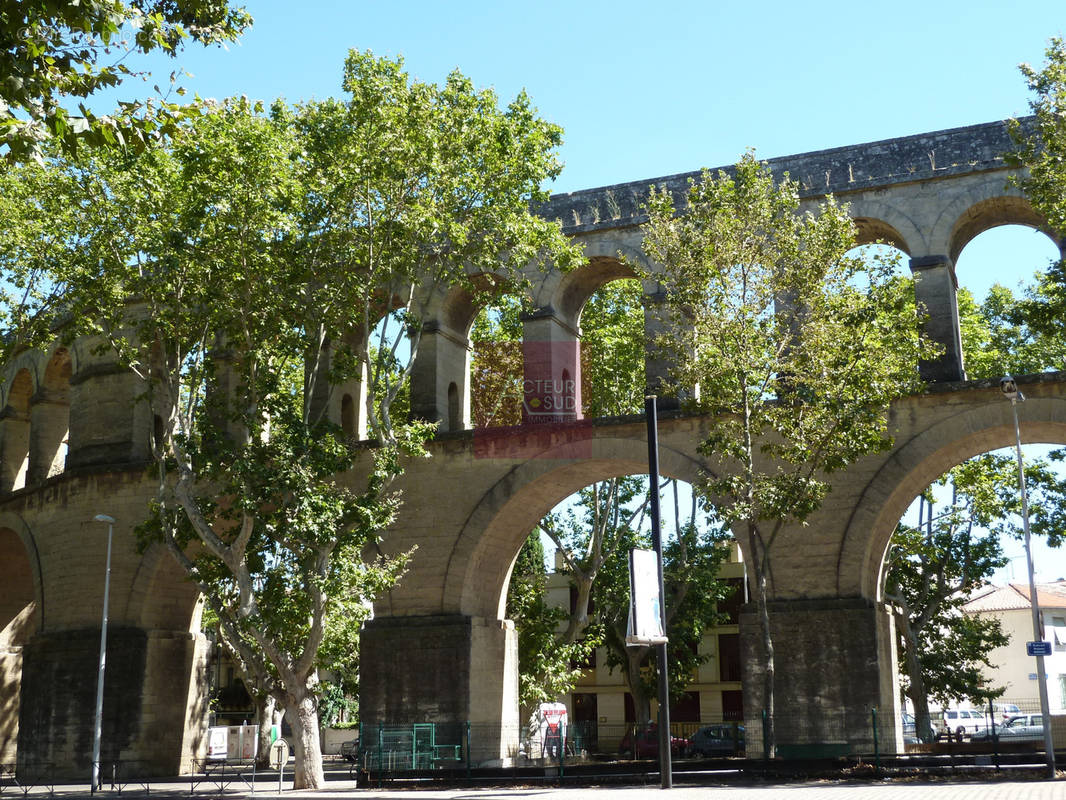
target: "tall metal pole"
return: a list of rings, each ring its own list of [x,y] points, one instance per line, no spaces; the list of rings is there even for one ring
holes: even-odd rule
[[[91,792],[95,792],[100,786],[100,758],[102,725],[103,695],[105,674],[107,633],[109,602],[109,586],[111,562],[112,539],[114,518],[100,513],[93,520],[97,522],[107,522],[108,528],[102,620],[98,669],[92,757]]]
[[[1034,641],[1042,641],[1043,637],[1031,549],[1028,500],[1020,435],[1020,427],[1017,406],[1018,401],[1025,401],[1024,395],[1018,390],[1013,379],[1008,376],[1001,380],[1001,391],[1011,401],[1016,439],[1016,453],[1018,472],[1019,490],[1022,503],[1022,515],[1024,539],[1030,597]],[[1039,653],[1036,657],[1037,663],[1037,673],[1048,777],[1055,779],[1055,759],[1044,656]]]
[[[666,618],[660,514],[656,396],[646,396],[645,406],[648,434],[648,452],[650,488],[650,511],[653,548],[656,553],[661,631],[666,632]],[[658,666],[658,723],[661,784],[662,789],[672,788],[672,761],[669,704],[669,681],[666,642],[656,646]]]

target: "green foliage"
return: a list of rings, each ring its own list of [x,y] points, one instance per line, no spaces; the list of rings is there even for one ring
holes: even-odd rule
[[[552,702],[569,692],[579,678],[596,642],[594,638],[585,638],[572,642],[558,641],[557,629],[569,616],[565,609],[550,605],[547,601],[543,546],[538,532],[533,532],[522,547],[512,573],[507,602],[507,615],[515,622],[519,644],[519,703],[524,708],[531,708],[542,702]]]
[[[503,295],[484,307],[476,316],[469,335],[472,345],[470,374],[471,416],[474,427],[479,428],[522,424],[523,393],[522,308],[520,299],[513,295]]]
[[[1040,71],[1023,62],[1019,68],[1026,80],[1029,89],[1035,96],[1028,102],[1035,119],[1033,129],[1027,129],[1016,121],[1011,120],[1010,129],[1017,150],[1008,154],[1008,161],[1013,165],[1026,167],[1029,173],[1019,181],[1033,205],[1046,219],[1051,229],[1062,235],[1066,232],[1066,167],[1062,156],[1066,151],[1066,42],[1059,36],[1050,40],[1045,52],[1046,60]]]
[[[163,542],[204,594],[224,636],[249,680],[287,706],[296,733],[297,783],[315,786],[321,781],[315,717],[320,668],[331,669],[340,691],[350,694],[358,673],[352,653],[366,604],[398,581],[411,554],[381,556],[380,540],[400,501],[390,487],[408,458],[421,457],[433,427],[396,414],[418,345],[427,305],[441,286],[473,286],[477,270],[518,283],[517,268],[548,255],[565,264],[572,250],[556,226],[531,216],[530,203],[543,197],[541,183],[555,174],[559,129],[537,118],[524,94],[500,111],[494,93],[476,90],[456,72],[443,88],[411,81],[398,63],[353,51],[344,70],[349,99],[265,110],[242,99],[203,105],[185,119],[170,144],[139,152],[98,151],[15,168],[5,179],[29,178],[22,200],[42,214],[39,246],[22,236],[0,251],[18,292],[7,320],[26,344],[45,336],[62,313],[68,321],[63,334],[93,336],[98,354],[116,359],[140,378],[157,425],[154,454],[159,493],[140,534],[149,542]],[[361,447],[325,419],[331,395],[347,392],[363,374],[374,444]],[[27,213],[4,201],[2,228],[15,229]]]
[[[645,342],[642,287],[637,280],[617,280],[602,286],[587,302],[581,314],[582,403],[584,416],[593,417],[642,413],[646,389],[644,368]]]
[[[983,674],[991,650],[1008,642],[998,619],[965,614],[961,609],[975,590],[1006,562],[1000,542],[1004,535],[1018,536],[1020,505],[1015,457],[1008,454],[987,453],[962,463],[941,478],[921,496],[918,524],[899,523],[890,545],[886,563],[885,595],[893,610],[899,637],[902,686],[913,702],[919,731],[928,729],[928,699],[945,705],[964,697],[980,702],[1002,694],[1003,688],[990,686]],[[1051,546],[1060,546],[1063,534],[1063,506],[1066,499],[1066,482],[1044,461],[1027,463],[1026,478],[1030,501],[1031,530],[1037,535],[1044,535]],[[950,488],[950,500],[935,514],[936,494]]]
[[[824,476],[891,444],[886,415],[890,400],[921,388],[915,365],[932,350],[920,336],[911,283],[894,275],[891,262],[850,257],[856,231],[845,209],[829,199],[815,211],[799,214],[798,184],[786,178],[776,185],[768,168],[748,152],[729,173],[705,174],[691,184],[681,214],[668,191],[651,189],[643,249],[650,262],[663,266],[654,276],[665,288],[666,317],[676,331],[659,342],[679,363],[675,376],[680,387],[700,387],[695,407],[708,415],[699,449],[713,464],[699,489],[746,545],[759,615],[765,681],[762,694],[769,716],[769,742],[773,748],[773,646],[766,603],[772,549],[784,527],[801,525],[821,504],[830,488]]]
[[[1066,368],[1066,332],[1057,319],[1051,322],[1046,316],[1058,290],[1057,265],[1048,271],[1037,275],[1037,283],[1027,288],[1023,297],[1015,298],[1011,290],[998,284],[993,286],[982,303],[977,304],[968,289],[960,288],[958,294],[961,337],[968,379],[997,378],[1007,374],[1020,375]]]
[[[673,697],[678,698],[685,692],[697,667],[708,659],[699,652],[699,645],[705,633],[723,620],[717,606],[726,598],[727,584],[716,577],[728,554],[729,531],[711,517],[700,519],[694,501],[689,520],[683,520],[675,513],[677,536],[664,538],[663,559],[665,602],[667,620],[669,683]],[[603,628],[608,667],[623,669],[638,707],[638,716],[648,714],[647,701],[656,694],[658,667],[655,649],[650,647],[629,647],[625,644],[630,596],[627,554],[631,548],[651,548],[650,532],[638,523],[618,531],[619,543],[613,556],[604,566],[593,595],[599,623]],[[638,491],[647,493],[647,478],[631,479]],[[665,486],[673,489],[676,508],[678,487],[676,481],[668,481]]]
[[[1049,228],[1061,238],[1066,235],[1066,44],[1061,37],[1053,37],[1047,46],[1045,63],[1039,71],[1025,63],[1019,66],[1033,96],[1029,104],[1035,120],[1030,128],[1012,120],[1009,129],[1017,149],[1007,155],[1008,163],[1028,170],[1017,182],[1026,194],[1034,208],[1046,219]],[[1020,304],[1019,315],[1034,334],[1054,342],[1066,342],[1066,262],[1060,261],[1052,263],[1037,285]],[[1056,369],[1063,369],[1062,347],[1050,365]]]
[[[47,2],[28,0],[21,2],[6,2],[0,21],[0,120],[0,151],[12,162],[41,157],[42,145],[51,139],[68,152],[74,152],[80,143],[95,146],[129,145],[139,149],[159,134],[173,132],[181,117],[181,108],[170,103],[144,104],[140,102],[122,103],[114,115],[96,116],[80,102],[75,113],[67,105],[68,98],[85,98],[101,90],[119,85],[125,78],[141,75],[126,65],[129,54],[159,51],[174,56],[188,38],[206,45],[236,39],[252,20],[243,8],[234,8],[225,0],[80,0],[76,2]]]

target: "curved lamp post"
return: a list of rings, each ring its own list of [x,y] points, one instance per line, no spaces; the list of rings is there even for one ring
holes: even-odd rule
[[[100,786],[100,759],[104,680],[105,674],[107,631],[109,603],[109,588],[113,526],[115,521],[113,517],[103,514],[97,514],[92,521],[108,523],[108,532],[105,573],[103,607],[99,658],[98,667],[96,699],[92,753],[92,761],[91,792],[95,792]]]
[[[1018,389],[1015,380],[1009,375],[1001,378],[1000,385],[1002,393],[1011,402],[1015,432],[1015,441],[1020,495],[1022,503],[1022,515],[1025,550],[1031,606],[1033,633],[1033,642],[1042,642],[1043,638],[1030,542],[1029,510],[1020,435],[1020,428],[1017,407],[1018,402],[1024,402],[1025,397]],[[1043,723],[1044,741],[1049,778],[1055,779],[1055,758],[1052,734],[1044,656],[1041,652],[1036,655],[1041,715]]]

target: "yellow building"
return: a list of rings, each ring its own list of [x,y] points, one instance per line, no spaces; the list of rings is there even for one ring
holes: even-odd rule
[[[707,657],[694,674],[683,699],[671,709],[671,728],[675,735],[688,735],[703,724],[728,720],[743,720],[739,626],[739,611],[748,596],[741,554],[735,543],[730,543],[728,559],[721,567],[719,577],[737,588],[720,609],[726,616],[726,620],[703,637],[699,652]],[[616,667],[613,671],[608,668],[605,647],[596,650],[586,671],[569,696],[558,698],[568,706],[571,723],[587,731],[596,730],[595,742],[600,751],[613,751],[630,723],[634,722],[634,708],[622,670]],[[548,575],[548,603],[565,608],[572,604],[569,574],[563,571],[562,559],[557,554],[556,571]],[[654,720],[657,705],[653,699],[652,712]]]

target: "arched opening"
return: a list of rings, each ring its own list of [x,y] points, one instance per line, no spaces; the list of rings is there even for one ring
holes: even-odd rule
[[[506,611],[518,633],[522,718],[527,720],[539,702],[563,702],[569,709],[571,729],[584,750],[594,753],[630,752],[634,738],[644,737],[656,706],[654,647],[626,647],[629,597],[628,555],[631,548],[651,548],[648,479],[645,473],[597,480],[555,505],[530,534],[512,566]],[[739,627],[739,610],[748,595],[741,553],[719,521],[697,502],[690,484],[670,479],[660,485],[667,624],[670,645],[671,683],[682,691],[671,707],[671,728],[675,736],[688,736],[707,723],[727,726],[743,720]]]
[[[1024,224],[1006,224],[984,230],[965,243],[959,255],[955,270],[959,282],[958,307],[964,362],[968,379],[996,378],[1008,373],[1025,374],[1066,368],[1066,361],[1048,339],[1031,330],[1019,316],[1020,302],[1037,292],[1038,275],[1060,256],[1056,243],[1042,230]]]
[[[165,437],[165,424],[161,415],[155,414],[153,417],[153,447],[158,448],[163,445]]]
[[[470,345],[469,395],[471,425],[476,429],[517,425],[523,422],[523,388],[522,305],[519,297],[506,295],[480,309],[472,321],[468,334]]]
[[[462,425],[462,417],[458,387],[455,381],[449,383],[448,392],[448,420],[449,430],[458,430]]]
[[[1029,514],[1023,518],[1017,455],[1014,446],[983,452],[957,463],[918,494],[897,525],[884,557],[881,592],[896,629],[904,740],[908,743],[947,737],[977,742],[990,739],[994,728],[1004,737],[1042,739],[1042,731],[1002,728],[1012,715],[1041,713],[1035,662],[1025,654],[1025,642],[1042,639],[1051,642],[1053,653],[1045,659],[1051,715],[1066,713],[1066,551],[1061,519],[1066,512],[1066,471],[1061,464],[1062,446],[1030,443],[1022,448]],[[1027,521],[1034,534],[1032,548],[1042,631],[1034,633],[1022,532]]]
[[[35,600],[33,569],[22,541],[15,532],[7,528],[0,528],[0,561],[4,566],[4,579],[0,585],[0,763],[15,763],[18,734],[19,705],[22,671],[22,652],[37,626],[37,610]]]
[[[0,491],[11,491],[22,488],[26,485],[30,447],[30,402],[33,391],[33,380],[28,369],[23,368],[17,372],[9,390],[7,405],[0,414],[0,428],[3,432],[0,436]]]
[[[67,349],[58,349],[45,367],[43,383],[32,400],[31,413],[31,437],[27,483],[37,483],[64,471],[68,444],[70,401],[71,357]]]
[[[646,327],[643,288],[636,278],[623,277],[610,280],[592,293],[582,308],[580,316],[581,342],[581,395],[583,415],[587,417],[617,416],[641,412],[647,385],[646,360],[657,345],[648,341]]]

